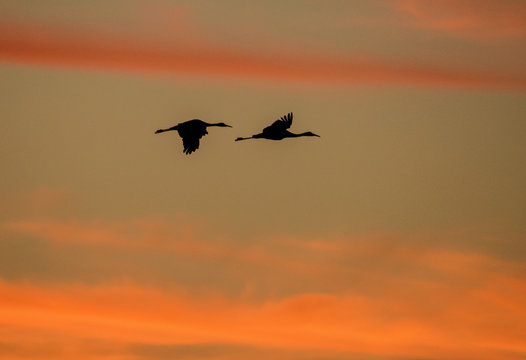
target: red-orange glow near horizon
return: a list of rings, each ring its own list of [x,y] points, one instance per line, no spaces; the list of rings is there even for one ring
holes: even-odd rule
[[[294,252],[321,253],[334,264],[325,267],[323,276],[340,285],[340,290],[332,293],[318,293],[306,292],[291,296],[276,296],[258,299],[244,296],[228,296],[217,291],[169,286],[163,288],[123,282],[96,285],[74,284],[42,284],[0,282],[0,318],[2,339],[9,344],[34,344],[40,337],[57,339],[61,348],[72,342],[106,341],[118,346],[122,344],[180,345],[189,344],[232,344],[261,348],[273,348],[303,351],[351,352],[380,356],[428,357],[446,359],[514,359],[514,353],[526,353],[526,306],[526,279],[516,275],[515,265],[480,254],[467,254],[450,250],[436,250],[417,247],[395,249],[376,240],[325,239],[323,247],[316,241],[296,239],[265,242],[265,247],[233,248],[221,241],[210,247],[203,247],[199,237],[184,238],[191,230],[176,233],[164,222],[151,222],[123,225],[61,225],[57,223],[18,222],[6,225],[9,229],[43,238],[56,244],[72,243],[84,246],[124,246],[133,242],[138,252],[145,247],[154,233],[178,234],[176,243],[196,242],[196,247],[167,247],[164,242],[153,243],[151,249],[214,259],[215,263],[247,262],[265,264],[267,275],[277,283],[282,276],[320,275],[318,257],[302,256],[302,267],[293,267],[301,261],[293,255],[286,259],[280,246],[296,247]],[[343,259],[381,259],[387,268],[362,265],[357,271],[367,273],[368,282],[357,283],[350,291]],[[399,269],[411,266],[414,271],[399,273]],[[113,241],[126,236],[133,241]]]
[[[300,83],[331,84],[390,84],[441,87],[487,88],[522,90],[526,88],[526,74],[505,74],[476,72],[458,69],[451,69],[419,65],[408,65],[348,59],[305,56],[299,54],[286,56],[276,55],[265,56],[228,50],[210,46],[191,47],[185,46],[168,49],[156,49],[143,44],[132,43],[116,39],[101,39],[92,35],[67,33],[28,26],[4,26],[0,31],[0,60],[17,63],[36,64],[106,70],[129,71],[156,74],[163,74],[209,76],[239,79],[282,81]]]
[[[526,331],[526,312],[519,302],[526,289],[526,282],[500,278],[488,280],[484,289],[462,290],[420,285],[416,288],[404,289],[401,294],[394,290],[376,298],[350,294],[337,295],[307,294],[269,301],[259,304],[213,296],[191,297],[166,290],[131,285],[99,286],[75,285],[32,285],[0,283],[0,320],[3,325],[2,340],[14,343],[31,343],[33,335],[43,331],[51,336],[63,336],[81,339],[102,339],[118,343],[181,344],[218,343],[234,343],[248,346],[359,352],[380,355],[486,359],[506,358],[506,352],[526,352],[523,335]],[[438,301],[441,305],[438,314],[432,307]],[[421,297],[420,301],[414,301],[413,296]],[[499,294],[507,290],[506,298]],[[497,357],[493,351],[500,351]]]

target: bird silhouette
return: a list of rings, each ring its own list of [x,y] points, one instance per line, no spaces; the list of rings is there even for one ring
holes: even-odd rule
[[[235,141],[260,138],[274,140],[281,140],[288,137],[292,137],[313,136],[319,137],[320,136],[311,132],[306,132],[298,134],[291,133],[287,129],[291,127],[293,116],[292,112],[277,120],[269,126],[264,128],[262,132],[245,138],[241,137],[236,138]]]
[[[224,123],[218,123],[210,124],[203,121],[199,119],[194,119],[184,122],[180,123],[170,128],[156,130],[155,134],[173,130],[176,130],[182,139],[184,148],[183,152],[186,154],[190,154],[195,151],[199,148],[199,141],[204,135],[208,134],[207,127],[215,126],[220,127],[232,127]]]

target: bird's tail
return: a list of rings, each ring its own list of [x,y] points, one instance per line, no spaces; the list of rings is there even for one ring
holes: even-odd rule
[[[243,138],[244,137],[239,137],[234,140],[236,141],[238,141],[250,139],[253,137],[249,137]]]

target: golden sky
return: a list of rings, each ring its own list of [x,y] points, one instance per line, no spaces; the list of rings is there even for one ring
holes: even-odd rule
[[[191,360],[284,359],[300,360],[523,359],[526,355],[526,109],[526,4],[521,0],[420,0],[142,1],[0,0],[0,197],[0,359],[178,359]],[[154,135],[154,131],[194,118],[230,124],[232,128],[210,128],[198,151],[186,157],[177,133]],[[293,132],[315,131],[321,138],[234,142],[235,137],[252,135],[288,112],[294,112]]]

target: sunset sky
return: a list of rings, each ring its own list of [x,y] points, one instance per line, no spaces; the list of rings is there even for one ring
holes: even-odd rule
[[[516,360],[526,356],[526,0],[221,0],[89,0],[0,0],[0,359],[71,360],[248,360]],[[233,128],[211,128],[197,152],[184,156],[181,138],[174,132],[155,136],[153,132],[193,118],[230,124]],[[234,142],[235,137],[253,135],[289,111],[294,113],[293,132],[313,131],[322,137]]]

